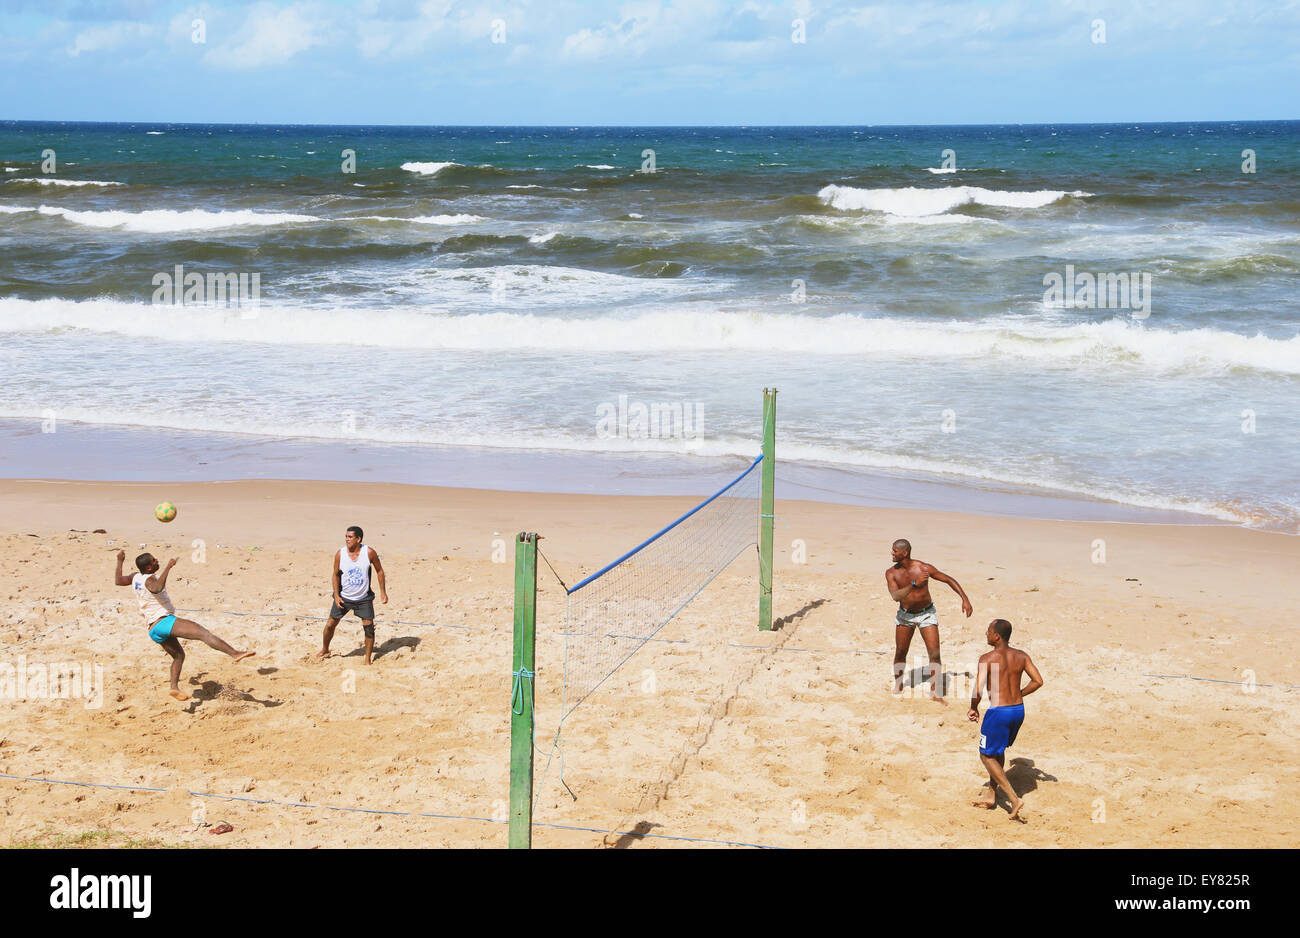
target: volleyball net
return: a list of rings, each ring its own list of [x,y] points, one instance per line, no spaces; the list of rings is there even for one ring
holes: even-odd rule
[[[562,720],[673,618],[743,551],[758,544],[761,454],[742,473],[723,488],[620,557],[567,590]]]
[[[566,587],[565,643],[562,700],[557,742],[565,719],[594,693],[740,555],[757,547],[759,590],[759,629],[771,629],[771,569],[774,467],[775,389],[764,389],[763,451],[728,484],[619,557],[571,587]],[[515,634],[512,697],[512,748],[510,818],[510,846],[531,846],[533,774],[533,707],[537,534],[523,533],[516,539]]]

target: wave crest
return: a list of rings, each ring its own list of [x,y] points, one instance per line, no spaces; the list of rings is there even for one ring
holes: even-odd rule
[[[124,230],[147,233],[168,233],[184,231],[201,231],[243,226],[267,226],[311,222],[320,220],[314,216],[285,213],[266,213],[249,210],[223,210],[213,211],[198,209],[182,211],[166,209],[147,210],[139,212],[115,211],[78,211],[52,206],[42,205],[35,209],[10,207],[18,211],[38,211],[41,215],[61,217],[70,222],[94,228],[120,228]]]
[[[990,207],[1031,209],[1040,208],[1067,197],[1086,198],[1092,194],[1081,191],[1043,190],[1024,192],[993,190],[971,186],[936,188],[896,188],[866,189],[829,184],[818,192],[818,198],[823,204],[841,211],[873,211],[900,217],[918,217],[944,214],[962,206],[974,204]]]
[[[421,175],[435,175],[450,167],[462,165],[455,162],[447,161],[449,162],[408,162],[401,164],[400,169],[413,173]]]
[[[556,351],[769,353],[776,348],[791,354],[854,356],[925,361],[991,358],[1049,366],[1111,369],[1118,367],[1217,374],[1237,368],[1300,376],[1300,334],[1287,339],[1244,335],[1216,329],[1160,330],[1122,320],[1067,325],[1009,320],[954,323],[841,314],[821,317],[786,313],[744,313],[700,310],[691,306],[673,306],[629,316],[560,317],[522,312],[451,314],[437,308],[322,308],[262,305],[257,329],[231,334],[223,311],[189,307],[181,318],[173,308],[105,299],[84,301],[0,299],[0,333],[36,333],[69,330],[171,338],[186,341],[252,341],[277,344],[318,344],[473,350],[543,349]],[[637,286],[639,279],[550,267],[450,269],[439,274],[449,281],[469,280],[475,289],[503,277],[508,289],[556,288],[613,291]]]
[[[76,187],[94,186],[99,187],[111,187],[124,185],[123,183],[114,181],[86,180],[73,180],[56,178],[24,177],[18,177],[6,181],[10,185],[22,183]]]

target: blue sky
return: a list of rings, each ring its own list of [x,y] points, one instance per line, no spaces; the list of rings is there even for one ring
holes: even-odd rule
[[[883,2],[607,0],[302,0],[298,2],[188,3],[160,0],[0,0],[0,115],[2,119],[375,124],[616,125],[691,124],[895,124],[1270,119],[1296,118],[1300,84],[1300,0],[1261,2],[1162,0],[1116,3],[1049,0]]]

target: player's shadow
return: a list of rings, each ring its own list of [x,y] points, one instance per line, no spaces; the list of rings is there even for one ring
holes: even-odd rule
[[[1036,766],[1032,759],[1018,757],[1010,760],[1006,770],[1007,777],[1019,798],[1037,789],[1039,781],[1058,782],[1057,778],[1044,772]]]
[[[963,686],[969,686],[970,679],[974,677],[969,671],[943,671],[939,678],[938,683],[940,696],[946,699],[955,698]],[[913,668],[904,674],[902,687],[905,695],[929,697],[929,677],[924,666]],[[958,681],[963,678],[964,683]]]
[[[632,845],[645,839],[645,835],[661,825],[646,821],[639,821],[632,830],[624,832],[613,844],[606,844],[611,849],[626,849]]]
[[[229,688],[219,682],[211,680],[205,680],[201,682],[196,678],[190,678],[190,685],[197,685],[192,694],[192,701],[188,712],[194,713],[202,703],[220,698],[257,703],[267,708],[282,706],[283,701],[258,699],[246,691],[241,691]]]
[[[789,615],[776,619],[772,625],[772,630],[776,631],[781,629],[788,625],[792,624],[803,617],[809,612],[828,602],[828,599],[818,599],[804,605],[801,609]]]
[[[378,659],[401,648],[416,648],[421,642],[420,638],[411,636],[389,638],[374,648],[373,659]],[[364,656],[364,645],[347,653],[341,657]]]

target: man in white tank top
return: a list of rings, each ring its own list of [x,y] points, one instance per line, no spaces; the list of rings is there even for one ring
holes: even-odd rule
[[[118,550],[115,585],[133,587],[149,636],[172,658],[169,695],[178,700],[189,700],[190,696],[179,689],[178,683],[185,656],[178,639],[182,638],[199,640],[216,650],[226,653],[237,661],[252,657],[255,653],[251,651],[240,652],[196,622],[176,617],[174,607],[166,591],[167,577],[178,561],[173,557],[164,569],[150,553],[143,553],[135,560],[139,573],[127,577],[122,570],[126,551]]]
[[[365,643],[365,665],[371,665],[374,641],[374,593],[371,587],[371,568],[377,576],[381,602],[387,604],[386,580],[379,556],[375,550],[364,545],[362,528],[354,525],[347,528],[344,547],[335,553],[331,562],[331,581],[334,601],[328,615],[323,637],[323,645],[316,658],[329,657],[329,647],[338,622],[350,611],[362,620]]]

